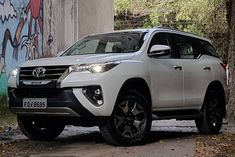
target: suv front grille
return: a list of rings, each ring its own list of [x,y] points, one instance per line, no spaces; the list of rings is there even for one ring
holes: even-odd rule
[[[43,77],[38,78],[34,76],[33,77],[33,72],[35,68],[38,68],[36,67],[26,67],[20,68],[19,80],[21,81],[26,80],[54,80],[54,81],[58,80],[63,73],[70,67],[67,66],[45,66],[47,67],[42,67],[46,69],[45,74]]]

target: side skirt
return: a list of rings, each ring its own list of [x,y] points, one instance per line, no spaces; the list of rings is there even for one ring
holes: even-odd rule
[[[173,110],[171,111],[157,111],[153,112],[152,116],[152,120],[162,120],[166,119],[165,120],[169,119],[184,120],[193,120],[197,118],[201,118],[203,117],[203,113],[201,111],[197,110]]]

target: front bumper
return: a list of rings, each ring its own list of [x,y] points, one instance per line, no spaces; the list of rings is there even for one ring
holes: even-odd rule
[[[36,116],[48,116],[65,117],[80,117],[80,115],[79,114],[75,112],[71,109],[67,107],[49,107],[45,109],[42,110],[34,109],[27,110],[22,108],[23,107],[11,107],[11,111],[19,115],[23,115]]]
[[[72,88],[58,89],[33,89],[27,88],[29,89],[21,88],[16,89],[14,88],[9,88],[8,93],[9,91],[9,107],[12,112],[18,115],[37,115],[58,116],[79,117],[94,117],[94,115],[85,108],[83,106],[78,100],[75,96]],[[23,98],[46,98],[47,100],[47,108],[45,109],[23,109]]]

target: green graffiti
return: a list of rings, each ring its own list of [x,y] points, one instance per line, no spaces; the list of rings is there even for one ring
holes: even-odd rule
[[[7,77],[5,73],[2,73],[0,76],[0,95],[6,95],[7,93]]]

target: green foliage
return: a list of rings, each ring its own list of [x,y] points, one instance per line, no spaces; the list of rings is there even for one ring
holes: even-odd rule
[[[119,14],[120,13],[125,12],[131,9],[131,5],[133,2],[133,0],[116,0],[114,1],[115,9],[115,15]]]
[[[150,0],[114,0],[115,10],[115,15],[131,13],[136,14],[144,14],[149,13],[149,12],[152,7],[154,7],[154,3]]]
[[[225,5],[223,0],[186,0],[188,1],[182,0],[174,0],[176,1],[168,0],[163,1],[165,2],[156,3],[154,12],[151,12],[151,16],[152,25],[157,25],[161,24],[175,27],[182,30],[187,31],[193,32],[202,35],[210,36],[211,32],[220,29],[224,32],[221,26],[225,26],[226,28],[226,22],[225,25],[226,19],[226,14]]]

